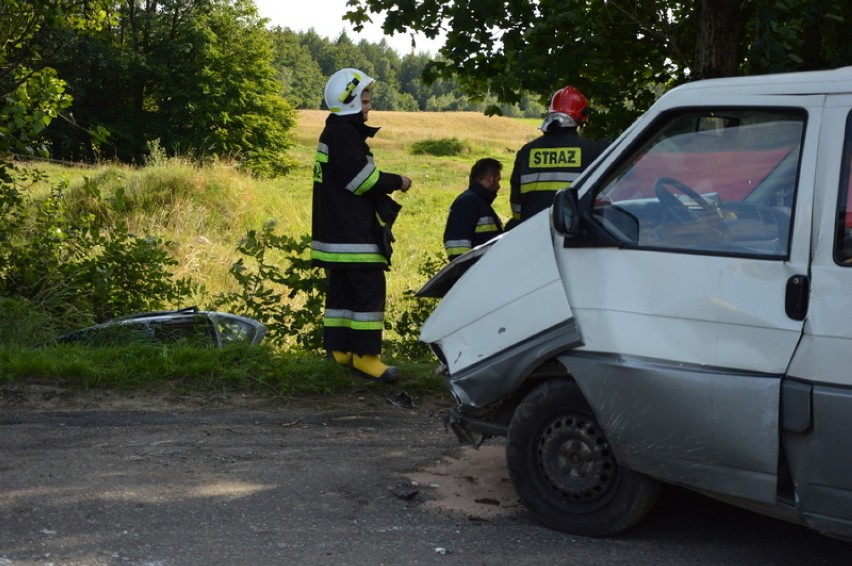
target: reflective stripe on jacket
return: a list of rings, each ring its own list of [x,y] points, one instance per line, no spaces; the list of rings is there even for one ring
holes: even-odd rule
[[[490,205],[497,195],[475,181],[470,184],[469,188],[456,198],[450,208],[444,233],[444,245],[446,253],[451,260],[475,247],[488,241],[503,232],[502,221]]]

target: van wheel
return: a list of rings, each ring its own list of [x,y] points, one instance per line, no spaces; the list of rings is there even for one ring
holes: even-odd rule
[[[508,429],[506,451],[509,474],[519,497],[538,520],[550,528],[583,536],[605,536],[617,534],[631,527],[650,511],[659,493],[659,481],[619,465],[601,428],[596,421],[576,384],[562,379],[546,381],[529,393],[517,408]]]

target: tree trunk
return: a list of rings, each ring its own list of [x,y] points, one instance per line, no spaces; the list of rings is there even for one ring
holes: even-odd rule
[[[696,47],[691,76],[696,80],[701,79],[732,76],[736,74],[738,61],[737,51],[741,17],[741,0],[698,0],[696,9],[697,25]]]

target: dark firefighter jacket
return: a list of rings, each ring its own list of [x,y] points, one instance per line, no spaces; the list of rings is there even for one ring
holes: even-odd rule
[[[512,224],[525,220],[551,206],[556,191],[569,185],[601,154],[608,144],[583,138],[577,132],[576,127],[565,127],[546,132],[524,146],[517,153],[510,181],[510,201],[512,212]]]
[[[387,269],[390,263],[392,236],[391,227],[401,206],[390,198],[389,193],[401,187],[402,181],[400,175],[382,172],[376,167],[366,140],[376,134],[379,129],[366,126],[360,113],[355,115],[341,116],[330,114],[319,140],[314,168],[311,257],[313,265],[318,267],[344,269],[376,268]]]
[[[459,195],[451,205],[444,233],[444,246],[450,260],[463,254],[473,248],[488,241],[503,232],[502,222],[491,206],[497,194],[473,180],[468,189]]]

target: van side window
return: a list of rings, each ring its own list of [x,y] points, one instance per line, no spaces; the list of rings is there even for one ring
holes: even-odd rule
[[[732,109],[697,109],[664,116],[653,136],[642,144],[604,183],[595,197],[593,217],[604,229],[628,246],[671,251],[783,259],[788,256],[790,231],[806,114],[799,110]]]
[[[852,267],[852,209],[849,208],[852,201],[852,176],[850,172],[852,165],[852,114],[847,118],[846,135],[844,145],[840,179],[835,245],[835,261],[840,264]]]

